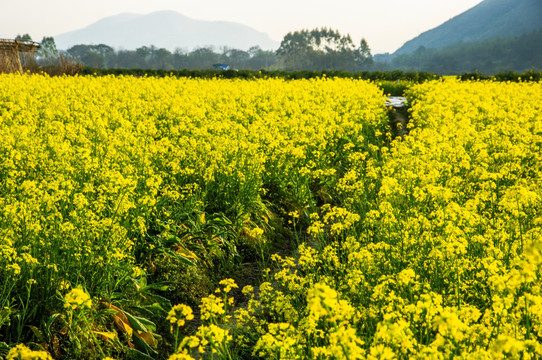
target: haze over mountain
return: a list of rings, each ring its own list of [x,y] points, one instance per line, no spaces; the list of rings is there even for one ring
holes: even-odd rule
[[[237,49],[246,50],[256,45],[265,50],[276,50],[280,44],[272,39],[266,34],[244,25],[238,23],[221,21],[204,21],[192,19],[173,11],[160,11],[144,15],[126,13],[104,18],[84,28],[55,36],[56,45],[60,49],[66,49],[79,44],[105,44],[118,49],[133,50],[140,47],[153,45],[159,48],[165,48],[172,51],[178,48],[192,50],[198,47],[213,46],[217,48],[224,46]]]
[[[469,43],[497,37],[509,37],[524,34],[542,28],[542,0],[484,0],[483,2],[437,27],[422,34],[406,43],[394,53],[394,55],[412,53],[422,46],[426,48],[440,49],[456,43]]]

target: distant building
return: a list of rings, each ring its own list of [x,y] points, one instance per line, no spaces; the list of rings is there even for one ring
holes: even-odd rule
[[[213,69],[218,70],[229,70],[232,68],[229,65],[225,64],[214,64],[212,65]]]
[[[27,63],[32,60],[35,52],[40,46],[40,44],[36,42],[23,40],[0,39],[0,73],[4,72],[8,73],[17,72],[23,73],[23,66]]]

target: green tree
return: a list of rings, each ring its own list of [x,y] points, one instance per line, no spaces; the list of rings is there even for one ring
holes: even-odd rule
[[[214,52],[213,48],[209,47],[200,48],[196,49],[190,53],[189,52],[188,58],[188,62],[189,68],[196,69],[207,69],[212,67],[212,64],[216,63],[220,61],[220,55]]]
[[[246,69],[248,63],[250,59],[250,54],[246,51],[235,49],[228,49],[223,53],[224,62],[230,64],[233,68],[242,69]]]
[[[319,29],[297,31],[288,33],[284,38],[277,52],[279,58],[283,67],[287,70],[342,70],[353,71],[362,65],[366,66],[368,59],[372,59],[369,48],[365,40],[362,40],[360,48],[356,48],[349,34],[343,36],[339,31],[323,27]]]
[[[150,47],[144,46],[143,47],[137,48],[135,52],[137,56],[137,65],[134,67],[141,68],[149,68],[149,60],[151,59],[153,50]]]
[[[247,68],[254,70],[259,70],[263,69],[265,70],[269,70],[276,67],[277,63],[277,57],[274,51],[267,50],[263,50],[258,46],[252,46],[248,51],[250,58],[248,62]]]
[[[177,69],[185,69],[189,67],[189,63],[188,54],[186,50],[178,48],[179,49],[176,49],[172,55],[172,63],[174,68]]]
[[[139,58],[134,50],[119,50],[117,53],[115,65],[116,67],[129,69],[130,68],[134,68],[138,67],[137,63],[138,65]]]
[[[355,54],[356,70],[359,71],[371,69],[373,65],[373,59],[370,48],[366,40],[363,37],[360,42],[360,46],[356,49]]]
[[[28,42],[33,41],[30,35],[28,34],[23,34],[25,35],[20,36],[22,35],[17,35],[15,39],[15,40]]]
[[[57,61],[58,57],[58,51],[53,37],[43,37],[42,42],[41,40],[40,47],[36,53],[36,57],[40,64],[45,65],[51,65]]]
[[[153,67],[155,68],[167,70],[171,70],[174,68],[172,64],[173,62],[173,57],[172,53],[168,50],[164,48],[160,48],[156,50],[155,50],[153,55]]]
[[[114,49],[107,45],[100,44],[98,45],[76,45],[67,50],[67,54],[74,60],[81,62],[83,65],[92,67],[101,68],[110,66],[109,62],[115,62],[115,53]]]
[[[314,50],[311,45],[310,36],[310,32],[307,30],[300,30],[302,31],[289,32],[283,39],[277,52],[277,55],[283,67],[287,70],[293,70],[308,69],[313,67]]]

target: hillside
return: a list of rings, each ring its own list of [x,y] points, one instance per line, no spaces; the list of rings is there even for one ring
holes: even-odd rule
[[[55,36],[55,41],[59,49],[65,49],[78,44],[105,44],[115,48],[131,50],[139,47],[153,45],[159,48],[165,48],[171,50],[182,48],[190,50],[198,47],[211,46],[219,48],[223,46],[246,50],[253,46],[258,45],[263,49],[274,50],[279,47],[279,43],[271,39],[268,35],[241,24],[231,22],[195,20],[173,11],[161,11],[145,15],[131,14],[121,14],[105,18],[84,28]]]
[[[504,38],[495,38],[469,43],[457,43],[441,49],[432,49],[418,50],[412,53],[395,56],[391,62],[391,68],[412,71],[427,71],[440,74],[458,74],[477,71],[487,74],[510,71],[522,72],[532,69],[542,70],[542,47],[538,45],[542,43],[542,28],[526,34]]]
[[[407,42],[393,54],[395,55],[411,53],[422,47],[429,49],[440,49],[456,43],[470,43],[496,37],[507,37],[524,34],[542,28],[542,0],[485,0],[476,6],[433,29],[423,33],[417,37]]]

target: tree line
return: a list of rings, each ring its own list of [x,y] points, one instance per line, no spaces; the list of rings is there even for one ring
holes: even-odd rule
[[[542,43],[542,29],[518,36],[507,38],[495,38],[479,42],[455,44],[442,49],[432,49],[421,47],[413,53],[394,56],[388,54],[373,56],[365,38],[356,46],[350,36],[328,28],[311,29],[287,33],[276,51],[265,50],[255,46],[246,51],[224,47],[218,50],[212,47],[203,47],[188,51],[181,49],[173,51],[152,46],[144,46],[134,50],[117,50],[105,44],[93,45],[80,44],[63,51],[57,50],[53,37],[44,37],[35,58],[39,66],[53,66],[61,61],[63,65],[78,64],[82,67],[102,69],[197,70],[213,69],[213,65],[222,64],[228,65],[230,69],[280,71],[346,71],[355,73],[365,71],[387,71],[400,70],[408,72],[426,72],[451,75],[469,73],[495,74],[509,71],[524,72],[533,69],[542,69],[542,47],[535,45]],[[27,35],[16,37],[20,40],[33,40]]]
[[[213,47],[203,47],[189,51],[182,49],[170,50],[153,46],[145,46],[132,50],[117,50],[105,44],[92,45],[84,44],[76,45],[64,51],[58,51],[53,37],[44,37],[41,43],[41,47],[36,54],[36,61],[41,65],[49,65],[59,58],[59,56],[87,67],[98,68],[113,68],[128,69],[132,68],[169,70],[186,69],[209,69],[218,64],[224,64],[235,69],[258,70],[298,70],[321,71],[327,70],[338,71],[363,71],[371,69],[373,63],[370,49],[364,38],[357,47],[349,35],[342,35],[338,31],[326,28],[296,31],[287,34],[276,51],[264,50],[257,46],[251,47],[248,51],[224,47],[217,50]],[[22,40],[32,40],[28,34],[17,37]]]

